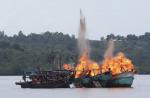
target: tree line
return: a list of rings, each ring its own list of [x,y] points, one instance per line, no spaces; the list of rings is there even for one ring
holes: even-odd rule
[[[39,68],[43,70],[47,70],[62,69],[64,63],[71,63],[69,64],[75,65],[78,61],[78,53],[77,40],[74,35],[62,34],[64,33],[58,32],[51,32],[47,31],[40,34],[32,33],[28,35],[26,35],[21,31],[20,31],[16,34],[12,36],[8,36],[3,32],[5,31],[0,31],[0,75],[19,75],[23,73],[25,71],[31,71],[36,70]],[[120,51],[125,53],[127,57],[131,59],[136,67],[139,73],[143,73],[146,74],[150,73],[150,34],[149,32],[145,32],[145,34],[138,36],[131,34],[125,36],[110,34],[105,37],[100,37],[100,39],[98,40],[89,40],[90,48],[90,55],[91,59],[100,63],[102,62],[103,58],[103,56],[107,48],[107,43],[109,39],[113,39],[115,43],[115,48],[114,53],[120,52]]]

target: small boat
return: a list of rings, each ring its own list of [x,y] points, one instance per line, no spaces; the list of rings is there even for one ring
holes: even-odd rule
[[[114,76],[110,73],[112,72],[105,72],[107,73],[103,73],[92,77],[89,77],[85,76],[87,77],[82,77],[75,79],[74,83],[77,88],[83,87],[90,88],[103,88],[118,87],[131,87],[134,79],[134,73],[132,72],[124,72]]]
[[[22,82],[16,82],[16,85],[20,85],[22,89],[23,88],[69,88],[69,82],[67,81],[70,74],[70,72],[68,71],[60,70],[57,70],[53,71],[42,71],[31,73],[32,72],[28,73],[25,73],[22,78],[23,78],[24,81]]]

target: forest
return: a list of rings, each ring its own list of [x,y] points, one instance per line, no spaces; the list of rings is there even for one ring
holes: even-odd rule
[[[63,69],[63,64],[66,63],[72,64],[74,66],[78,61],[79,53],[78,55],[77,38],[73,35],[65,34],[61,32],[51,32],[47,31],[39,34],[35,33],[31,33],[27,35],[21,31],[17,32],[19,33],[12,36],[10,36],[6,35],[4,31],[0,31],[0,75],[21,75],[23,72],[36,70],[40,68],[42,70],[50,70]],[[104,56],[104,54],[107,48],[107,44],[110,39],[113,39],[115,43],[115,47],[114,54],[118,52],[124,52],[127,57],[131,59],[133,63],[136,67],[138,73],[141,74],[149,74],[150,72],[150,32],[145,32],[145,34],[137,36],[138,35],[131,34],[124,36],[120,35],[116,35],[112,33],[104,37],[99,37],[99,40],[89,40],[90,48],[90,58],[95,61],[102,63]]]

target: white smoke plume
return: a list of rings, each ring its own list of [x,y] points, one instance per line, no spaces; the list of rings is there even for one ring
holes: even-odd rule
[[[88,42],[86,38],[86,25],[85,18],[82,13],[81,9],[80,12],[80,26],[78,34],[78,45],[80,57],[83,53],[87,53],[89,56],[89,47]]]
[[[107,49],[104,55],[104,58],[112,58],[113,57],[114,47],[114,42],[111,38],[108,43]]]

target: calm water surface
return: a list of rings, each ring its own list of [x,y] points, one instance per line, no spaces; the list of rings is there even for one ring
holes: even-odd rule
[[[0,98],[150,98],[150,75],[136,75],[134,81],[134,82],[132,86],[134,88],[90,88],[92,89],[84,88],[80,88],[80,89],[75,88],[71,89],[23,89],[19,87],[21,86],[17,86],[14,84],[16,80],[17,81],[21,80],[21,77],[19,76],[0,76]]]

